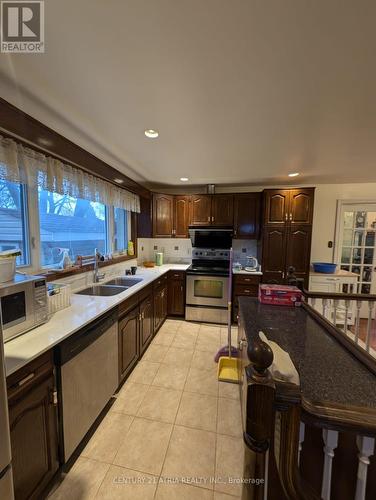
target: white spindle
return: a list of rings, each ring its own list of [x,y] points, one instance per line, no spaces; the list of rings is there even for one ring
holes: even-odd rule
[[[315,308],[316,304],[316,298],[312,298],[311,300],[311,304],[312,308]]]
[[[323,312],[323,316],[326,317],[327,308],[328,304],[328,299],[324,298],[322,301]]]
[[[324,500],[330,500],[331,488],[332,465],[332,461],[334,457],[334,450],[337,446],[338,442],[338,431],[323,429],[324,451],[324,463],[322,484],[321,497]]]
[[[359,340],[360,321],[360,312],[362,304],[362,301],[357,301],[356,304],[357,310],[356,314],[355,327],[355,343],[357,344]]]
[[[356,439],[359,452],[358,456],[359,460],[358,464],[357,481],[355,497],[355,500],[365,500],[366,496],[366,488],[368,467],[370,463],[369,457],[374,454],[375,440],[374,438],[362,436],[357,436],[357,439]]]
[[[304,441],[305,431],[305,424],[302,422],[300,422],[299,437],[298,457],[298,467],[300,464],[300,456],[302,448],[302,445]]]
[[[344,333],[347,334],[348,318],[349,311],[350,305],[350,300],[345,300],[345,310],[344,327]]]
[[[336,298],[333,302],[334,309],[333,310],[333,320],[334,326],[337,326],[337,313],[339,302]]]
[[[371,331],[373,317],[372,319],[373,314],[374,304],[374,302],[373,301],[369,301],[368,304],[369,309],[367,327],[366,347],[367,352],[369,352],[370,347]]]

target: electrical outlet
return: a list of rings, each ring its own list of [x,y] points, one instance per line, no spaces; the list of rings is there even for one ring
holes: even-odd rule
[[[153,249],[156,250],[158,250],[158,245],[154,245]]]
[[[246,248],[242,248],[242,253],[247,253],[247,249]]]
[[[180,250],[179,249],[179,246],[175,246],[174,249],[176,251]]]

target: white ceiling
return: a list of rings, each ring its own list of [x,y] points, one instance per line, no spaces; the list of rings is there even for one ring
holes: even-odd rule
[[[267,184],[286,183],[288,171],[301,171],[300,181],[305,183],[366,182],[376,179],[376,2],[372,0],[109,0],[47,0],[46,5],[46,53],[42,55],[0,55],[0,95],[137,180],[166,184],[180,184],[180,176],[188,176],[193,184],[214,183]],[[145,139],[144,128],[157,128],[161,134],[158,140]]]

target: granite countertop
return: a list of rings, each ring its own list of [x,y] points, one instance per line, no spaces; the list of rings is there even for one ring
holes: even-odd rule
[[[162,275],[171,270],[186,270],[190,264],[167,264],[152,268],[139,267],[135,277],[143,278],[141,282],[115,296],[105,297],[79,295],[72,293],[71,300],[71,306],[55,313],[48,322],[4,344],[5,369],[7,377],[13,373],[56,345],[95,319],[136,293]],[[97,284],[105,284],[105,280]]]
[[[376,377],[361,363],[337,341],[301,307],[294,308],[282,306],[261,305],[256,298],[239,297],[239,310],[245,329],[248,342],[251,343],[260,330],[264,332],[267,338],[276,342],[289,353],[294,364],[299,373],[302,396],[311,403],[325,402],[334,405],[349,405],[376,409]]]

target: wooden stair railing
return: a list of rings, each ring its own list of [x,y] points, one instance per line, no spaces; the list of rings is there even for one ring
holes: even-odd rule
[[[238,365],[241,391],[245,450],[245,461],[242,500],[352,500],[370,500],[376,498],[376,461],[375,448],[376,426],[376,409],[315,403],[304,399],[304,392],[300,386],[272,379],[269,369],[273,361],[273,352],[256,334],[251,344],[247,342],[243,324],[240,317],[238,336],[240,353]],[[317,313],[308,305],[307,312],[316,318]],[[256,478],[265,479],[262,483],[255,483]],[[330,323],[326,320],[325,327]]]

